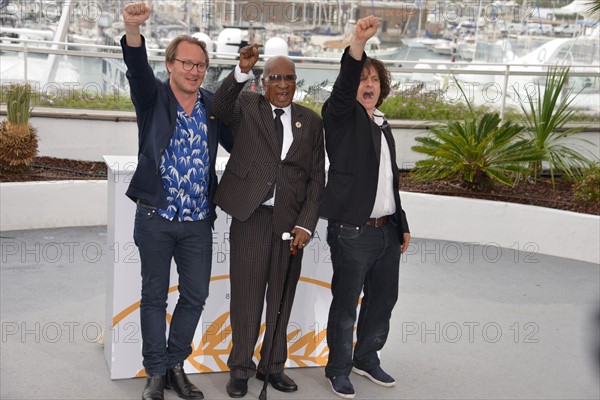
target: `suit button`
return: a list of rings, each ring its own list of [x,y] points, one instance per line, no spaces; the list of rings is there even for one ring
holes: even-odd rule
[[[272,182],[267,182],[267,186],[272,186]]]

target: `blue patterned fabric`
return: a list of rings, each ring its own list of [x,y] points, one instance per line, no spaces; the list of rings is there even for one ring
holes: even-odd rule
[[[208,218],[210,213],[208,198],[209,168],[210,169],[207,129],[207,123],[205,107],[199,95],[191,115],[187,115],[180,105],[178,105],[176,128],[168,146],[161,158],[160,170],[163,184],[167,199],[167,209],[157,209],[161,216],[170,220],[177,216],[179,221],[196,221]]]

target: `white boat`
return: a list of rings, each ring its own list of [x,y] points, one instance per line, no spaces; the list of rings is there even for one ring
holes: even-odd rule
[[[451,55],[456,49],[456,45],[448,41],[444,41],[436,44],[430,47],[430,50],[437,54],[444,55]]]
[[[83,34],[71,33],[68,35],[69,49],[87,51],[98,51],[99,49],[93,45],[103,45],[104,41],[102,37],[96,35],[95,37],[90,36]]]
[[[401,52],[401,47],[383,47],[379,39],[374,36],[368,40],[365,46],[365,52],[370,57],[385,60],[397,60]],[[320,48],[315,48],[313,53],[316,58],[333,58],[339,60],[344,50],[350,43],[350,38],[339,40],[331,40],[324,42]]]
[[[435,45],[445,42],[447,41],[443,39],[436,39],[424,37],[406,38],[401,39],[403,44],[411,48],[430,48]]]
[[[460,40],[457,44],[457,53],[459,57],[463,60],[470,61],[474,58],[476,51],[476,44],[477,46],[476,40],[474,36],[467,36]]]
[[[14,27],[0,26],[0,40],[6,40],[7,43],[11,43],[10,38],[18,38],[24,40],[38,41],[34,46],[50,47],[51,43],[49,43],[53,40],[55,33],[52,29],[40,29],[22,28]]]
[[[508,79],[508,99],[515,107],[520,99],[525,99],[533,84],[544,84],[546,74],[549,68],[556,67],[569,66],[572,73],[591,73],[592,76],[569,76],[568,85],[578,94],[571,106],[579,109],[596,111],[600,109],[600,39],[597,35],[589,37],[580,37],[576,39],[559,38],[548,41],[525,55],[511,60],[503,61],[510,65],[510,75]],[[489,91],[490,84],[495,87],[495,91],[502,90],[505,81],[504,72],[507,68],[501,64],[490,64],[488,65],[467,65],[465,69],[492,71],[498,72],[493,77],[485,75],[467,74],[457,75],[457,79],[463,82],[467,82],[479,88],[485,88]],[[477,57],[472,63],[481,63],[483,55],[478,52]],[[532,78],[531,74],[537,75]]]

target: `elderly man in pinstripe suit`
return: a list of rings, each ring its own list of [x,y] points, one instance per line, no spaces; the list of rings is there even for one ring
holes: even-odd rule
[[[273,351],[273,363],[269,382],[275,389],[285,392],[294,392],[299,388],[283,371],[287,355],[286,329],[281,329],[271,350],[277,315],[282,294],[291,246],[299,250],[292,267],[290,284],[281,317],[282,327],[287,327],[300,270],[302,251],[316,227],[320,198],[324,185],[324,145],[322,120],[315,112],[292,102],[295,91],[295,65],[289,58],[281,56],[273,57],[266,61],[262,81],[265,95],[242,90],[246,82],[253,77],[252,68],[258,60],[258,48],[253,45],[240,49],[240,62],[215,93],[213,105],[214,114],[233,130],[235,136],[233,149],[215,198],[216,204],[233,217],[230,229],[231,252],[230,273],[231,294],[230,317],[232,328],[232,348],[228,361],[231,376],[226,388],[230,397],[243,397],[247,392],[247,381],[257,371],[256,377],[264,382],[269,352]],[[261,316],[266,298],[266,334],[265,332],[258,369],[252,359],[261,324]],[[296,237],[290,242],[281,241],[282,233],[291,231]]]

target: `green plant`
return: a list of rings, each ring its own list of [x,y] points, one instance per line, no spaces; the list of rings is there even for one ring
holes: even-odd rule
[[[7,119],[0,124],[0,171],[7,172],[24,172],[29,168],[33,159],[37,154],[38,142],[35,128],[31,127],[29,120],[31,112],[31,88],[28,84],[22,85],[13,84],[9,88],[7,95]]]
[[[569,178],[574,178],[582,168],[586,167],[590,162],[586,157],[576,150],[566,147],[563,140],[585,129],[580,127],[565,129],[565,124],[573,119],[577,112],[570,106],[579,92],[574,92],[574,88],[567,88],[570,67],[550,67],[545,80],[543,90],[539,82],[533,92],[527,90],[525,101],[518,95],[522,113],[521,120],[526,127],[525,134],[543,154],[543,159],[535,162],[531,167],[535,179],[542,170],[542,161],[548,163],[552,182],[557,171],[566,174]],[[588,141],[580,140],[588,144],[593,145]]]
[[[33,100],[35,105],[53,107],[78,108],[91,108],[105,110],[116,110],[133,111],[134,107],[129,96],[127,95],[116,93],[109,95],[83,91],[72,91],[55,94],[48,93],[41,95],[36,94]]]
[[[413,151],[428,155],[426,159],[417,161],[416,166],[413,172],[418,180],[439,180],[446,179],[457,180],[466,188],[477,191],[485,188],[495,181],[511,186],[518,175],[528,172],[527,163],[541,159],[542,154],[526,140],[518,137],[524,128],[511,122],[502,123],[498,113],[488,113],[480,117],[470,114],[462,121],[447,122],[443,127],[432,128],[432,135],[427,137],[418,137],[414,140],[421,144],[411,147]]]
[[[440,91],[424,92],[422,87],[418,86],[410,90],[401,91],[387,98],[379,108],[385,114],[388,119],[432,120],[452,120],[462,118],[466,112],[470,112],[470,105],[455,101],[448,101],[445,91]],[[488,110],[481,105],[472,111],[479,115],[483,114]]]
[[[574,194],[576,198],[582,201],[600,202],[600,167],[598,163],[592,163],[582,174],[576,181],[574,188]]]
[[[298,101],[297,103],[306,107],[314,111],[320,116],[321,116],[322,107],[323,103],[309,100],[305,99]]]
[[[587,17],[589,19],[595,20],[597,23],[600,22],[600,0],[589,0],[585,5],[587,6],[586,11],[585,9],[584,13]]]
[[[91,91],[72,90],[68,91],[46,91],[42,93],[31,90],[31,105],[36,106],[63,108],[79,108],[105,110],[116,110],[133,111],[134,107],[130,99],[129,95],[116,91],[111,94],[104,94]],[[7,98],[11,91],[10,87],[3,86],[0,91],[0,102],[7,102]]]
[[[15,126],[27,126],[28,124],[31,113],[31,87],[27,84],[23,85],[10,85],[7,101],[7,117],[9,122]]]

